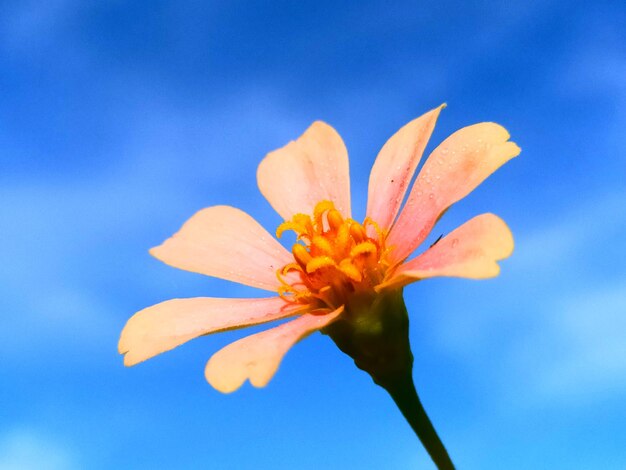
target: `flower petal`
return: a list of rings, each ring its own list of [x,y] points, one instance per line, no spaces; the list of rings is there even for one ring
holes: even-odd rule
[[[381,229],[386,230],[391,227],[400,208],[408,187],[428,141],[431,135],[440,112],[444,104],[407,123],[387,141],[379,153],[370,173],[368,195],[367,216],[376,221]]]
[[[400,287],[416,280],[439,276],[479,279],[494,277],[499,274],[500,269],[496,261],[509,257],[512,253],[514,245],[512,234],[505,222],[494,214],[486,213],[473,218],[443,238],[422,254],[412,260],[405,263],[398,268],[390,281],[381,287]]]
[[[284,355],[297,342],[314,331],[322,329],[336,319],[343,311],[343,306],[334,311],[326,314],[308,313],[272,329],[243,338],[227,346],[213,355],[206,365],[205,376],[208,382],[215,388],[224,393],[235,392],[248,378],[254,387],[263,387],[268,383],[275,373]]]
[[[276,292],[280,284],[275,274],[278,269],[293,261],[293,256],[250,216],[241,210],[228,206],[214,206],[199,211],[186,222],[179,231],[161,245],[150,250],[151,254],[163,262],[177,268],[212,276]]]
[[[519,154],[520,150],[516,144],[508,141],[510,134],[501,126],[494,123],[482,123],[466,127],[454,133],[434,150],[422,168],[414,184],[406,204],[392,228],[387,241],[388,246],[394,246],[391,256],[394,261],[403,261],[427,237],[437,220],[449,206],[466,196],[499,167],[512,158]]]
[[[125,366],[131,366],[176,347],[196,337],[207,334],[271,321],[287,317],[308,308],[307,306],[286,303],[281,297],[258,299],[194,298],[169,300],[142,310],[129,319],[121,334],[118,347],[120,354],[125,354],[124,360]]]
[[[328,124],[318,121],[310,126],[301,137],[279,149],[268,154],[258,167],[257,178],[259,189],[272,206],[285,220],[290,220],[296,213],[312,214],[315,206],[319,201],[328,200],[334,203],[336,208],[346,217],[350,217],[350,187],[348,157],[346,148],[339,134]]]

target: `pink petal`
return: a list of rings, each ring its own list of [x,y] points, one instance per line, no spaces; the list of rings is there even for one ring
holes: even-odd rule
[[[212,276],[275,292],[280,285],[275,274],[278,269],[293,261],[293,256],[250,216],[242,211],[229,206],[214,206],[199,211],[186,222],[179,231],[161,245],[150,250],[151,254],[163,262],[177,268]]]
[[[370,174],[368,197],[367,216],[377,222],[381,229],[386,230],[390,228],[400,208],[409,184],[420,160],[425,147],[431,135],[440,112],[445,104],[428,112],[405,125],[388,140],[379,153]]]
[[[482,279],[498,276],[500,269],[496,261],[509,257],[512,253],[514,245],[512,234],[504,221],[495,215],[488,213],[477,216],[456,229],[419,256],[405,263],[398,268],[389,282],[385,283],[385,287],[398,287],[420,279],[440,276]]]
[[[142,310],[129,319],[122,332],[118,347],[120,353],[125,355],[124,362],[127,367],[136,364],[202,335],[271,321],[292,315],[309,307],[296,304],[289,304],[279,297],[259,299],[194,298],[169,300]]]
[[[246,337],[227,346],[213,355],[206,365],[205,376],[208,382],[215,388],[224,393],[235,392],[248,378],[254,387],[263,387],[268,383],[275,373],[283,357],[293,345],[314,331],[322,329],[336,319],[343,311],[343,306],[334,311],[326,314],[307,313],[291,321],[269,330]]]
[[[316,204],[325,199],[334,203],[336,208],[346,217],[350,217],[350,186],[347,150],[339,134],[328,124],[318,121],[312,124],[301,137],[281,148],[268,154],[258,167],[257,178],[259,189],[276,211],[286,220],[291,219],[295,213],[312,214]]]
[[[394,246],[391,256],[394,261],[403,261],[427,237],[437,220],[449,206],[466,196],[499,167],[519,153],[520,149],[514,142],[508,142],[509,134],[503,127],[494,123],[481,123],[466,127],[454,133],[434,150],[422,168],[414,184],[406,204],[392,228],[387,241],[388,246]]]

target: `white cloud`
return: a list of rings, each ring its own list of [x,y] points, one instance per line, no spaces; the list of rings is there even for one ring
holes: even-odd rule
[[[76,457],[72,451],[46,436],[28,429],[13,429],[0,436],[0,470],[72,470],[78,468]]]
[[[513,366],[521,376],[528,378],[528,387],[534,393],[530,395],[530,402],[569,405],[578,405],[597,400],[603,400],[614,394],[623,392],[626,388],[626,278],[608,285],[590,289],[546,305],[545,320],[518,344],[511,356]]]
[[[518,404],[533,407],[558,404],[565,406],[576,406],[610,398],[626,391],[626,267],[611,249],[626,237],[626,194],[614,193],[594,200],[557,220],[552,225],[517,236],[516,251],[511,260],[507,260],[498,284],[497,292],[476,288],[467,290],[450,284],[452,289],[458,288],[460,295],[450,294],[439,302],[444,310],[437,320],[436,333],[446,351],[480,367],[476,372],[477,380],[502,387],[503,400],[510,404],[513,393]]]
[[[517,339],[509,352],[512,370],[528,379],[531,400],[578,404],[589,401],[600,400],[626,389],[626,273],[619,259],[611,259],[605,248],[613,246],[626,235],[626,196],[622,193],[617,193],[592,202],[553,226],[520,241],[534,257],[517,262],[525,267],[516,274],[521,277],[532,272],[532,283],[542,286],[535,299],[519,299],[529,310],[528,327]],[[593,262],[605,262],[607,267],[599,272],[586,262],[584,256]],[[608,281],[606,272],[610,269],[619,272]]]
[[[551,225],[516,235],[516,250],[512,258],[509,262],[513,270],[532,271],[534,277],[550,274],[555,270],[562,270],[565,264],[578,263],[580,253],[589,253],[596,249],[600,241],[617,239],[618,235],[626,230],[626,191],[615,191],[599,197],[575,208],[569,213],[554,221]]]
[[[286,119],[267,89],[240,90],[221,107],[175,107],[160,95],[148,96],[141,109],[119,109],[128,128],[114,148],[122,153],[123,159],[111,154],[110,164],[91,172],[87,167],[79,177],[68,179],[46,174],[19,178],[0,187],[0,218],[3,228],[0,234],[0,256],[8,269],[0,270],[0,282],[3,287],[0,308],[8,313],[0,337],[0,354],[23,357],[48,349],[52,344],[73,350],[102,347],[102,338],[111,336],[119,320],[115,315],[116,293],[109,288],[120,284],[110,277],[137,269],[125,261],[130,238],[160,241],[158,227],[166,221],[173,232],[183,220],[204,206],[246,199],[247,209],[256,215],[270,212],[270,208],[259,195],[254,178],[255,165],[276,140],[298,126],[293,119]],[[227,134],[228,129],[246,129],[249,139]],[[143,287],[152,275],[148,271],[136,284]],[[150,246],[147,241],[135,259],[145,254]],[[258,155],[252,146],[260,146]],[[244,165],[249,171],[242,177]],[[224,188],[238,188],[227,193]]]

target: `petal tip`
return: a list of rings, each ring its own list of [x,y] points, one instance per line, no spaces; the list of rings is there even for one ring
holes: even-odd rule
[[[447,107],[447,103],[444,102],[438,106],[432,109],[423,115],[424,116],[431,116],[431,120],[433,117],[436,121],[438,118],[441,111]],[[420,118],[417,118],[410,122],[416,121]],[[433,126],[434,128],[434,123]]]
[[[245,378],[241,379],[231,380],[226,379],[221,371],[214,368],[213,356],[206,364],[204,373],[206,381],[216,390],[225,394],[229,394],[238,390],[245,383]]]
[[[447,107],[447,103],[444,102],[438,106],[432,109],[429,113],[430,115],[430,113],[434,114],[435,119],[437,119],[442,110],[446,108]]]
[[[495,266],[494,265],[493,276],[490,277],[494,277],[494,278],[500,275],[501,269],[500,265],[499,264],[494,262]]]
[[[130,336],[129,324],[134,316],[133,315],[126,323],[120,334],[117,347],[118,353],[123,355],[127,353],[130,349],[131,345],[130,346],[131,341]]]
[[[521,152],[522,149],[516,143],[512,141],[507,142],[510,144],[512,154],[511,158],[517,157]]]
[[[140,361],[133,358],[129,351],[127,351],[124,355],[123,362],[125,367],[131,367],[142,361]]]
[[[498,216],[492,213],[487,213],[482,216],[490,218],[492,222],[496,227],[495,233],[499,242],[498,248],[494,255],[495,260],[502,260],[511,256],[514,249],[514,239],[512,231],[506,222]]]
[[[125,354],[128,350],[128,348],[123,339],[123,337],[121,337],[118,343],[118,348],[117,346],[118,354]]]
[[[496,123],[489,123],[494,125],[498,130],[501,134],[502,141],[501,145],[506,148],[505,153],[507,160],[518,156],[521,152],[521,148],[514,142],[509,140],[511,136],[507,129],[501,125]]]
[[[161,259],[160,255],[162,251],[162,248],[165,242],[163,244],[150,248],[148,251],[151,256],[161,261]]]
[[[333,132],[337,133],[337,132],[331,125],[324,121],[320,120],[315,120],[309,127],[308,129],[321,128],[323,128],[327,130],[331,130]]]
[[[513,254],[515,246],[514,239],[513,235],[511,231],[507,226],[506,228],[508,233],[507,234],[507,240],[505,241],[501,255],[502,256],[497,259],[502,260],[508,258]]]

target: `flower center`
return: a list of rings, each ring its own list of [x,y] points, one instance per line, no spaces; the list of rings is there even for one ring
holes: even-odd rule
[[[310,303],[318,302],[331,308],[336,308],[347,303],[350,296],[357,294],[373,293],[375,286],[382,282],[389,265],[387,258],[388,250],[385,246],[386,233],[383,233],[376,222],[367,217],[362,224],[352,219],[343,217],[331,201],[322,201],[315,206],[313,217],[303,214],[297,214],[280,225],[275,233],[278,238],[287,230],[295,231],[297,238],[292,250],[295,262],[289,264],[278,270],[277,274],[281,284],[279,295],[289,302]],[[293,272],[298,273],[299,278],[292,282],[288,282],[284,277]],[[368,235],[368,227],[372,227],[369,233],[375,236]]]

